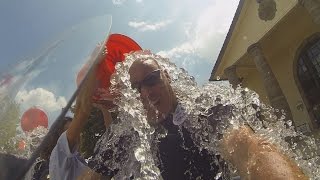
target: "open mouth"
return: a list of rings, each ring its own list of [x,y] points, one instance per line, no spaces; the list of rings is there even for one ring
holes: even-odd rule
[[[157,106],[160,104],[160,98],[158,98],[152,101],[150,101],[152,105]]]

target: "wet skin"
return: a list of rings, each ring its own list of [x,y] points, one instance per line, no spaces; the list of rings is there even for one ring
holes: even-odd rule
[[[160,118],[166,116],[174,111],[176,107],[177,103],[177,99],[175,94],[170,84],[170,78],[167,72],[160,67],[156,61],[150,59],[146,60],[136,60],[131,66],[129,71],[130,77],[130,81],[134,88],[136,88],[140,93],[141,98],[145,109],[147,110],[149,123],[156,123],[160,122],[163,118]],[[151,77],[154,83],[143,83],[149,80],[151,76],[156,76],[154,72],[160,69],[160,74],[158,78],[156,77]],[[155,114],[154,108],[158,110],[159,114]]]

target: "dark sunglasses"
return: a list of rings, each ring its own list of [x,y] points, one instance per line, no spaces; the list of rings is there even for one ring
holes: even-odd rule
[[[132,89],[137,89],[140,93],[141,91],[141,87],[144,86],[151,87],[157,84],[160,80],[160,74],[161,70],[159,69],[157,70],[155,70],[148,74],[142,81],[133,83],[131,86]]]

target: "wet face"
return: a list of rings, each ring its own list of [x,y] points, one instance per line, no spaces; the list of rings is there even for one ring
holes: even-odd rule
[[[152,109],[156,109],[161,115],[165,116],[174,110],[176,105],[176,97],[170,85],[170,79],[166,71],[162,70],[160,66],[153,60],[146,60],[142,61],[137,59],[132,65],[129,71],[131,84],[132,88],[137,89],[140,93],[143,104],[148,113],[148,119],[160,120]]]

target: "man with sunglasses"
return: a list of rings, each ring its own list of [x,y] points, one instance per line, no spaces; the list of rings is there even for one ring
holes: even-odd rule
[[[159,167],[163,179],[213,179],[221,171],[224,179],[229,179],[225,163],[220,158],[210,154],[206,150],[200,151],[191,137],[191,133],[183,127],[181,132],[179,126],[189,119],[184,118],[177,97],[170,84],[170,78],[166,70],[162,69],[156,61],[151,59],[142,60],[137,59],[132,65],[129,70],[131,85],[140,92],[143,105],[147,112],[148,120],[150,124],[157,125],[166,129],[168,133],[166,137],[160,139],[156,142],[158,146]],[[278,149],[257,137],[249,128],[243,127],[236,130],[231,130],[229,134],[224,137],[222,145],[224,157],[232,163],[239,171],[242,178],[255,179],[304,179],[304,176],[296,165],[283,155],[276,150]],[[93,70],[86,79],[77,99],[75,115],[69,129],[59,139],[60,145],[55,148],[52,158],[58,162],[52,163],[50,175],[52,179],[74,179],[78,178],[87,179],[98,179],[100,177],[88,167],[86,163],[78,159],[76,155],[76,148],[80,134],[86,123],[92,107],[92,96],[94,93],[95,75]],[[227,115],[231,115],[231,108],[224,106],[218,106],[210,109],[212,116],[208,117],[214,122],[215,116],[220,114]],[[108,126],[112,120],[109,112],[105,111],[105,115],[106,125]],[[107,174],[112,176],[115,172],[109,171],[106,166]],[[156,116],[153,106],[161,114]],[[219,160],[219,167],[212,162]],[[156,132],[160,129],[156,127]],[[247,173],[249,169],[250,174]]]
[[[147,118],[150,124],[152,124],[157,128],[164,127],[168,133],[166,137],[158,139],[159,157],[159,168],[161,172],[161,176],[165,179],[213,179],[221,171],[223,176],[219,179],[230,179],[225,162],[221,161],[221,158],[217,156],[211,155],[205,150],[200,151],[191,138],[191,134],[187,129],[182,127],[182,132],[179,127],[186,119],[182,118],[180,119],[175,115],[182,112],[177,112],[180,106],[176,96],[170,84],[170,78],[166,70],[162,70],[158,63],[155,60],[150,59],[146,60],[135,60],[129,70],[131,85],[132,88],[140,92],[142,102],[147,112]],[[225,107],[223,110],[230,114],[228,107]],[[219,166],[212,162],[215,161],[220,161]],[[155,114],[154,108],[157,110],[159,114]]]
[[[164,71],[154,59],[142,59],[134,61],[129,71],[132,88],[139,90],[144,107],[147,111],[148,120],[150,124],[157,124],[165,128],[168,132],[167,136],[159,140],[159,158],[161,163],[160,168],[161,174],[164,179],[213,179],[218,172],[223,172],[223,179],[229,179],[226,166],[221,160],[219,164],[220,168],[212,162],[220,158],[209,154],[206,150],[200,151],[191,138],[191,132],[182,127],[182,132],[177,128],[189,119],[182,118],[184,117],[179,110],[181,108],[176,95],[170,84],[171,80],[165,69]],[[237,168],[241,178],[246,179],[308,179],[293,161],[279,151],[278,148],[257,135],[248,127],[245,126],[238,129],[233,129],[223,136],[221,147],[224,158],[229,161]],[[207,118],[211,123],[216,124],[217,116],[222,115],[226,117],[231,116],[232,107],[219,105],[209,110],[212,115]],[[158,115],[155,114],[154,107],[158,111]],[[180,119],[174,117],[182,117]]]

